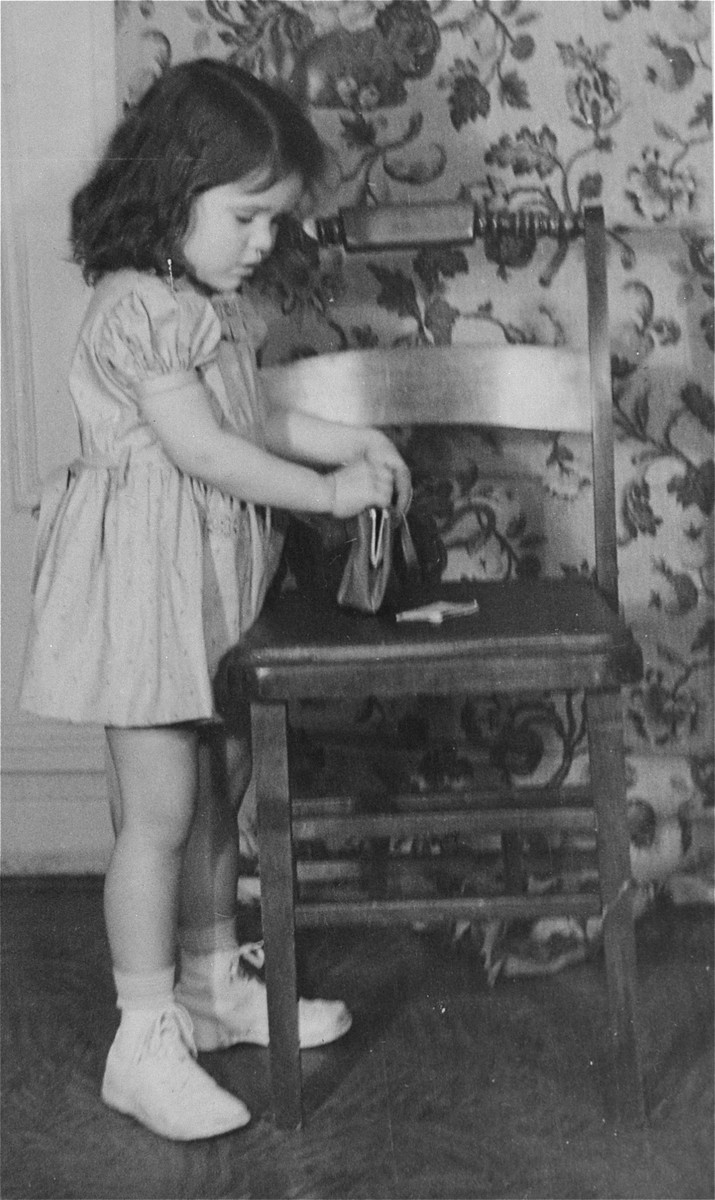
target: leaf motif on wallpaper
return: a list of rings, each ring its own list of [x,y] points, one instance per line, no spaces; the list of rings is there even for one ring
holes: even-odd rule
[[[413,269],[429,293],[442,288],[442,279],[453,279],[459,274],[467,274],[469,269],[465,253],[461,250],[450,247],[427,247],[420,250],[412,261]]]
[[[704,236],[693,231],[683,230],[681,235],[688,248],[690,265],[700,279],[704,293],[712,299],[714,291],[714,264],[713,241],[712,235]]]
[[[673,670],[678,670],[678,675],[673,679],[668,680],[664,671],[658,668],[647,667],[642,684],[632,690],[626,709],[627,719],[639,737],[650,745],[662,748],[669,745],[676,748],[683,739],[687,740],[697,729],[701,719],[702,704],[696,693],[687,685],[692,673],[704,664],[699,663],[689,664],[660,643],[657,648],[660,658]]]
[[[457,56],[447,71],[437,79],[437,88],[448,92],[448,108],[452,124],[458,132],[466,124],[489,116],[492,104],[490,87],[496,80],[498,99],[503,107],[526,109],[531,107],[527,83],[516,69],[503,70],[507,55],[518,63],[526,62],[535,54],[536,44],[532,35],[522,31],[524,26],[539,17],[539,12],[524,11],[518,2],[502,4],[498,12],[488,4],[474,5],[465,18],[450,18],[440,26],[443,32],[458,31],[464,39],[472,39],[468,56]],[[515,34],[508,26],[512,18],[517,29]]]
[[[368,268],[381,286],[375,301],[379,306],[401,317],[411,317],[417,322],[417,329],[409,343],[451,345],[453,326],[462,314],[445,299],[443,280],[468,271],[467,261],[463,252],[449,247],[423,248],[411,261],[419,286],[402,271],[383,267],[374,263],[368,264]]]
[[[448,90],[448,105],[451,123],[457,132],[469,122],[475,122],[479,117],[487,118],[491,108],[491,95],[479,77],[479,68],[472,60],[457,58],[446,74],[441,76],[437,82],[437,87],[442,90]]]
[[[297,68],[302,50],[315,39],[315,30],[313,22],[302,8],[276,0],[242,0],[237,6],[228,0],[206,0],[207,15],[218,27],[218,38],[231,52],[228,57],[259,77],[275,84],[288,84]]]
[[[421,326],[422,318],[418,303],[416,290],[413,281],[400,270],[394,270],[370,263],[368,268],[380,285],[380,290],[376,298],[376,304],[400,317],[413,317]]]
[[[715,657],[715,621],[711,616],[699,628],[691,644],[690,648],[691,652],[697,652],[704,649],[710,658]]]
[[[544,489],[551,495],[566,502],[573,501],[585,489],[591,486],[590,468],[586,461],[578,457],[573,448],[564,441],[562,434],[555,434],[552,439],[550,450],[546,460],[542,481]]]
[[[649,65],[646,69],[646,78],[648,82],[669,93],[681,90],[689,84],[695,72],[695,62],[685,47],[670,45],[657,35],[648,38],[648,44],[660,52],[660,58],[656,60],[655,65]]]
[[[379,135],[387,129],[387,119],[379,115],[367,119],[360,111],[340,118],[342,138],[347,148],[358,152],[359,158],[350,166],[342,166],[339,170],[341,183],[358,182],[358,191],[352,202],[359,203],[376,199],[375,190],[371,181],[371,171],[381,161],[387,177],[422,185],[432,181],[443,172],[446,160],[441,147],[435,143],[409,158],[403,153],[405,147],[417,139],[423,127],[423,116],[421,112],[412,113],[402,135],[386,134],[386,140],[378,141]]]
[[[652,123],[657,136],[667,143],[672,156],[669,166],[665,167],[667,178],[656,182],[656,168],[650,163],[650,204],[644,206],[642,196],[639,204],[655,222],[669,216],[681,217],[694,206],[698,189],[695,177],[680,165],[693,148],[711,144],[712,120],[712,93],[711,86],[712,66],[699,43],[709,38],[711,5],[699,4],[695,3],[679,4],[671,15],[671,27],[686,45],[676,45],[659,35],[651,35],[647,44],[660,55],[646,67],[646,79],[652,85],[670,97],[690,87],[698,72],[707,72],[709,89],[695,102],[692,115],[687,122],[686,131],[681,133],[668,122],[657,119]],[[640,211],[634,195],[626,192],[636,211]],[[661,194],[661,205],[657,205],[656,192]],[[636,187],[636,195],[645,189]]]
[[[713,262],[713,239],[711,235],[707,236],[685,230],[681,234],[688,248],[688,257],[693,276],[687,280],[684,286],[686,300],[692,297],[692,285],[695,280],[699,281],[703,293],[711,300],[715,292]],[[715,316],[712,303],[708,305],[700,320],[699,325],[706,343],[711,351],[715,348]],[[679,272],[687,277],[688,269]]]
[[[434,346],[447,346],[451,344],[454,325],[460,316],[459,310],[450,305],[442,296],[436,295],[425,307],[424,326],[431,333]]]
[[[564,215],[574,217],[574,207],[568,192],[568,172],[579,156],[578,151],[565,165],[559,159],[556,134],[545,124],[538,133],[523,125],[513,137],[507,133],[490,146],[485,155],[485,165],[510,169],[517,178],[535,173],[542,182],[558,170],[562,180],[560,189]],[[498,274],[501,279],[508,279],[507,268],[525,267],[533,258],[537,245],[537,238],[527,231],[514,233],[498,228],[494,230],[488,229],[484,241],[486,258],[499,264]],[[512,189],[501,187],[488,175],[487,180],[492,196],[502,198],[506,209],[510,210],[512,200],[518,200],[522,193],[528,196],[531,207],[535,207],[540,198],[547,215],[554,217],[562,212],[549,184],[541,187],[518,185]],[[568,252],[568,241],[558,243],[551,261],[542,272],[538,282],[544,287],[549,287]],[[600,191],[600,176],[594,174],[586,177],[579,186],[580,203],[591,193],[595,195]],[[486,198],[486,208],[491,211],[490,197]]]
[[[526,126],[522,126],[514,137],[509,134],[503,134],[497,143],[492,143],[485,155],[485,164],[511,169],[516,176],[527,175],[535,172],[542,181],[554,172],[560,164],[557,152],[557,137],[548,125],[543,125],[539,133],[534,133]]]
[[[373,147],[376,141],[377,129],[374,122],[367,120],[360,112],[347,117],[341,116],[340,121],[342,132],[342,139],[348,149],[358,150],[362,148]]]
[[[632,297],[634,318],[620,322],[613,332],[611,340],[611,364],[614,381],[621,381],[632,375],[642,366],[657,344],[661,346],[675,345],[680,341],[682,333],[679,323],[675,320],[655,316],[655,307],[653,294],[650,288],[640,280],[632,280],[623,285],[622,292]],[[636,416],[635,425],[640,435],[644,435],[648,417],[646,412],[645,423]],[[648,403],[644,396],[643,402]]]
[[[604,16],[607,20],[615,22],[621,20],[627,15],[635,10],[642,9],[648,10],[650,7],[650,0],[604,0],[601,7]]]
[[[712,459],[708,459],[696,467],[692,464],[688,464],[684,474],[673,476],[668,486],[668,492],[674,495],[683,508],[687,508],[693,505],[697,506],[705,516],[710,516],[713,512],[715,496],[715,465]]]
[[[359,325],[352,325],[350,331],[352,339],[352,344],[359,349],[373,349],[378,347],[380,343],[379,336],[370,324]]]
[[[619,538],[619,545],[625,547],[638,538],[646,538],[652,546],[651,570],[658,578],[658,585],[651,592],[650,606],[671,615],[682,615],[697,606],[700,594],[712,596],[712,586],[707,579],[712,570],[712,559],[710,519],[713,511],[713,460],[707,460],[698,467],[672,455],[661,454],[650,461],[641,477],[631,480],[624,492],[620,516],[624,532]]]
[[[693,117],[688,122],[688,128],[695,128],[704,124],[708,131],[712,131],[713,125],[713,100],[712,91],[703,95],[702,99],[696,104]]]
[[[532,551],[544,541],[535,534],[526,534],[526,518],[519,519],[522,515],[519,499],[510,488],[478,483],[476,472],[467,470],[457,478],[459,493],[451,518],[440,522],[441,539],[453,563],[447,569],[446,578],[507,579],[515,577],[537,577],[541,572],[540,558]]]
[[[499,82],[499,97],[503,105],[513,108],[524,109],[530,109],[530,105],[527,85],[515,70],[502,75]]]
[[[690,575],[685,572],[674,572],[664,560],[654,560],[653,566],[654,572],[661,575],[670,586],[670,598],[656,606],[672,616],[683,616],[690,612],[697,607],[699,596],[697,587]]]
[[[632,481],[625,492],[622,503],[622,516],[629,540],[634,540],[640,533],[654,537],[664,520],[655,514],[650,503],[650,487],[647,479],[638,479]]]
[[[687,409],[697,418],[709,433],[715,432],[715,407],[713,396],[706,393],[703,387],[698,382],[690,382],[682,388],[680,396]]]

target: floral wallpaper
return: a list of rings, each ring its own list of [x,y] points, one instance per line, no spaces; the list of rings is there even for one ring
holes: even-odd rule
[[[634,875],[647,896],[664,885],[676,900],[712,900],[713,724],[713,456],[712,5],[701,0],[243,0],[194,3],[121,0],[116,4],[118,100],[130,105],[168,64],[195,56],[227,57],[291,93],[308,111],[327,146],[331,171],[317,211],[331,215],[342,205],[471,198],[486,214],[531,209],[568,222],[590,201],[604,205],[607,222],[621,599],[644,652],[645,680],[624,695],[629,756],[629,811]],[[446,345],[467,342],[584,344],[583,253],[579,241],[536,239],[526,225],[464,247],[424,248],[401,254],[350,255],[288,240],[254,288],[271,328],[263,362],[350,347],[393,343]],[[433,514],[448,555],[447,575],[495,577],[593,569],[587,520],[590,481],[587,448],[575,438],[498,437],[478,428],[457,440],[437,428],[400,435],[416,476],[416,505]],[[464,759],[429,711],[385,711],[369,701],[350,715],[353,722],[383,723],[406,750],[430,742],[408,769],[407,787],[440,780],[454,786],[480,762],[525,784],[576,776],[586,768],[579,698],[522,703],[461,697],[452,712],[474,754]],[[330,717],[317,706],[300,718],[311,770],[330,776],[330,758],[311,749],[310,735]],[[494,929],[482,948],[491,974],[524,964],[524,946],[510,956]],[[582,955],[587,939],[580,929],[566,954]]]

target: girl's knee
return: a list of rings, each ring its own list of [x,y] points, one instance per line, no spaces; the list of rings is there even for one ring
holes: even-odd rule
[[[179,852],[185,848],[191,832],[196,806],[195,797],[169,796],[155,795],[146,797],[146,802],[143,806],[135,805],[129,813],[125,815],[122,832],[128,836],[135,836],[158,849]]]
[[[121,794],[121,830],[139,830],[142,836],[156,844],[160,843],[168,848],[179,848],[185,844],[190,832],[196,806],[198,777],[196,736],[188,729],[172,728],[110,731],[109,742]]]

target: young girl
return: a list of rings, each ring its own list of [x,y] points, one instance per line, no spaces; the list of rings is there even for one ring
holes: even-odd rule
[[[404,462],[384,434],[266,408],[261,397],[254,351],[265,330],[238,293],[273,245],[276,221],[296,206],[322,169],[321,146],[312,127],[288,99],[234,66],[202,59],[169,69],[119,125],[92,179],[72,202],[73,257],[94,289],[71,368],[70,386],[80,430],[82,456],[45,489],[41,510],[32,618],[22,698],[25,707],[41,715],[104,725],[119,787],[112,811],[116,840],[104,887],[106,922],[121,1019],[107,1061],[101,1093],[106,1103],[168,1138],[184,1140],[218,1135],[246,1124],[250,1114],[239,1099],[218,1086],[196,1061],[197,1050],[268,1041],[265,987],[246,971],[237,938],[237,809],[251,775],[246,712],[228,704],[218,727],[217,669],[222,657],[256,618],[281,546],[271,527],[270,506],[350,516],[369,506],[406,505],[411,483]],[[301,1046],[325,1044],[347,1032],[352,1018],[340,1001],[299,1001]],[[227,771],[208,770],[210,747],[225,738]]]

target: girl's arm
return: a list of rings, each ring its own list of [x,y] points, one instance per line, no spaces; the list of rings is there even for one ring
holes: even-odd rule
[[[293,409],[273,405],[267,409],[265,420],[266,443],[271,450],[287,458],[309,463],[328,465],[345,464],[361,458],[388,467],[393,472],[398,508],[403,512],[407,507],[412,493],[409,469],[390,439],[378,429],[364,426],[350,426],[312,416]]]
[[[220,427],[214,416],[204,387],[198,382],[189,386],[140,399],[141,412],[153,430],[170,460],[183,472],[243,500],[299,511],[328,512],[338,516],[350,516],[372,505],[383,507],[390,504],[394,485],[393,471],[387,464],[362,457],[326,476],[254,445],[234,432]]]

